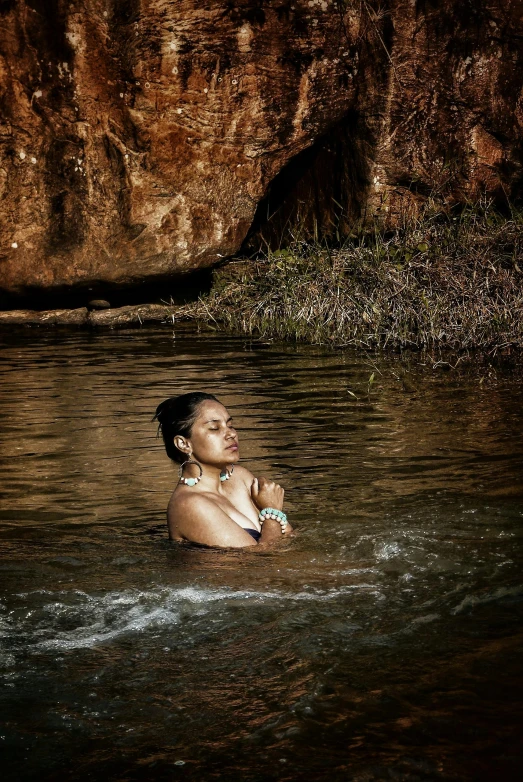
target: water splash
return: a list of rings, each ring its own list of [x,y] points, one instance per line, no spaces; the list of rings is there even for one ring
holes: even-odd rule
[[[346,585],[336,588],[288,593],[281,591],[233,590],[228,588],[158,587],[147,590],[134,589],[108,592],[104,595],[92,595],[80,590],[53,592],[46,590],[20,593],[17,597],[23,601],[22,606],[3,617],[2,635],[4,640],[24,639],[24,643],[33,651],[54,649],[63,651],[91,647],[110,642],[129,634],[138,634],[145,631],[177,626],[189,619],[209,613],[218,602],[227,609],[239,604],[248,603],[250,609],[263,605],[294,601],[320,602],[337,600],[341,595],[360,590],[380,598],[373,584]]]

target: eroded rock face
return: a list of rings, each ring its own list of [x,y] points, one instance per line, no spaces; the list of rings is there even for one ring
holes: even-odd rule
[[[379,215],[390,225],[417,211],[430,195],[452,202],[474,201],[486,192],[503,202],[523,195],[523,2],[519,0],[470,0],[460,1],[401,0],[380,4],[362,3],[362,16],[357,16],[356,4],[346,3],[345,29],[354,31],[357,18],[360,25],[358,79],[355,97],[343,118],[282,170],[259,207],[256,222],[265,239],[277,244],[287,225],[297,224],[308,234],[350,231],[356,221]],[[267,214],[273,215],[269,225],[264,219]]]
[[[484,187],[509,193],[521,183],[523,69],[521,65],[522,3],[509,0],[392,1],[387,4],[352,0],[210,0],[1,0],[0,5],[0,286],[12,292],[160,279],[213,264],[238,251],[271,184],[291,160],[308,148],[315,153],[297,162],[293,176],[279,195],[290,215],[299,206],[328,231],[333,197],[348,218],[378,210],[393,216],[434,188],[456,199],[474,195]],[[323,197],[310,200],[309,194],[319,188]]]

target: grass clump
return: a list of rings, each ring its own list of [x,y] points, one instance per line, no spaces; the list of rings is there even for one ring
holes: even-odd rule
[[[230,331],[259,337],[340,346],[415,348],[504,350],[523,347],[523,214],[513,211],[510,217],[503,216],[488,202],[463,207],[459,212],[435,210],[430,204],[420,219],[407,221],[392,232],[379,229],[360,231],[335,248],[320,242],[309,243],[295,237],[287,246],[254,259],[236,259],[215,271],[212,290],[186,309],[183,315],[218,324]]]

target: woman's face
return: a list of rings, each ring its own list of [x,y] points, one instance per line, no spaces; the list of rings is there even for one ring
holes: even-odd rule
[[[238,436],[232,424],[232,420],[226,408],[218,402],[206,399],[199,407],[198,414],[192,427],[190,438],[186,438],[192,450],[192,457],[200,462],[220,466],[236,463],[239,459]]]

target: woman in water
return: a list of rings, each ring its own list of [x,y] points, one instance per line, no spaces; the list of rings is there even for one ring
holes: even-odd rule
[[[288,536],[293,531],[282,510],[284,491],[279,485],[264,478],[257,479],[246,469],[238,465],[239,457],[238,437],[228,411],[212,394],[195,392],[167,399],[158,406],[155,416],[162,434],[167,454],[179,467],[179,480],[168,505],[167,516],[170,539],[179,542],[190,542],[208,546],[236,548],[273,545]]]

